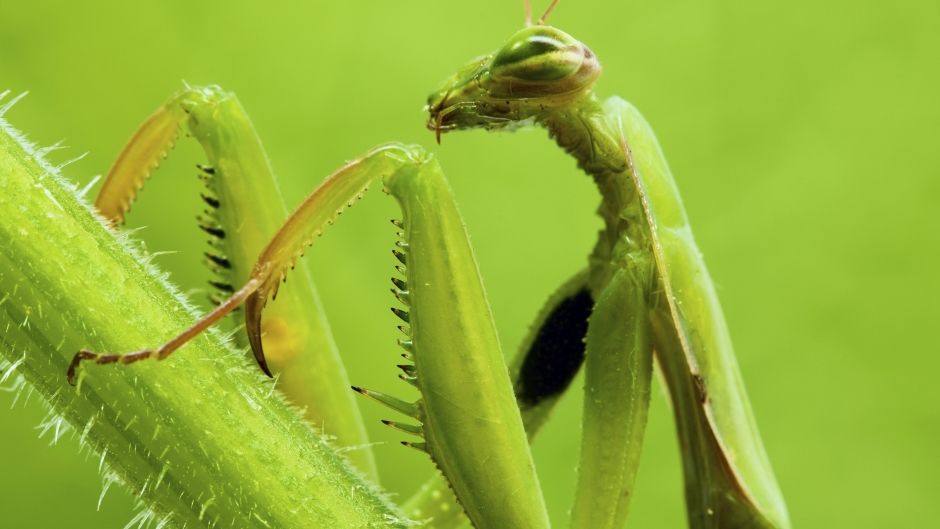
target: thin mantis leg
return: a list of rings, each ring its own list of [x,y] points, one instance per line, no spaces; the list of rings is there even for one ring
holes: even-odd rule
[[[260,284],[259,280],[252,278],[246,285],[194,324],[169,341],[155,349],[147,349],[131,353],[115,354],[96,353],[92,351],[83,349],[75,355],[69,365],[67,372],[67,379],[70,384],[75,385],[76,370],[82,362],[88,361],[101,365],[116,363],[123,364],[128,364],[147,359],[163,360],[169,356],[190,340],[221,320],[242,304],[249,295],[257,290]]]
[[[202,195],[206,207],[199,220],[199,227],[208,234],[210,246],[206,254],[206,263],[215,276],[210,283],[214,288],[213,300],[218,304],[250,279],[255,261],[287,215],[275,177],[260,140],[238,99],[232,94],[211,86],[186,88],[168,100],[141,125],[114,162],[96,199],[96,208],[112,225],[121,223],[141,188],[173,146],[181,130],[185,130],[200,143],[208,158],[208,164],[199,166],[199,175],[205,186]],[[346,452],[348,457],[365,473],[377,479],[377,471],[359,407],[348,390],[349,382],[314,285],[306,269],[302,267],[292,275],[291,285],[267,311],[261,330],[267,351],[268,372],[278,374],[277,387],[297,406],[304,409],[308,420],[336,438],[338,445],[357,448]],[[234,338],[240,346],[247,347],[249,343],[244,333],[235,333]]]
[[[418,148],[391,144],[373,150],[330,176],[292,213],[260,254],[247,285],[221,307],[167,344],[176,347],[202,330],[244,299],[247,330],[260,365],[266,365],[260,337],[261,312],[302,253],[343,210],[364,193],[373,181],[380,178],[388,192],[397,199],[403,211],[401,257],[406,275],[396,295],[408,307],[397,312],[406,321],[411,339],[402,343],[414,365],[401,365],[407,379],[420,390],[423,399],[411,404],[374,391],[353,388],[419,421],[419,426],[387,421],[391,425],[425,439],[422,443],[406,443],[427,452],[445,475],[465,511],[478,529],[504,528],[547,529],[550,525],[529,448],[473,253],[451,192],[436,161]]]
[[[261,313],[268,299],[276,296],[278,288],[303,252],[341,212],[364,194],[372,180],[385,174],[377,170],[383,163],[389,165],[387,158],[394,160],[399,148],[395,146],[386,146],[375,149],[361,158],[348,164],[330,176],[306,198],[300,207],[291,214],[261,253],[246,284],[215,309],[175,337],[157,348],[128,354],[129,360],[121,360],[122,354],[100,353],[84,350],[77,353],[69,368],[69,381],[73,383],[77,367],[84,361],[93,361],[98,364],[129,363],[149,358],[163,360],[193,338],[243,304],[247,304],[246,323],[256,359],[263,370],[270,375],[261,340]]]

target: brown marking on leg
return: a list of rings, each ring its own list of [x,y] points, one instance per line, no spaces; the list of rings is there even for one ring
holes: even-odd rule
[[[121,355],[117,354],[104,354],[96,357],[94,360],[96,364],[105,365],[118,362],[120,359]]]
[[[84,360],[88,360],[96,358],[98,355],[93,352],[85,350],[81,350],[74,355],[67,369],[67,379],[69,384],[73,386],[75,385],[75,376],[78,365]]]
[[[130,364],[142,360],[149,358],[155,355],[154,351],[149,349],[132,353],[124,354],[119,356],[119,362],[122,364]]]

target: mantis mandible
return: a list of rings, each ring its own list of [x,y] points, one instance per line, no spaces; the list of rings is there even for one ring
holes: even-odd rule
[[[465,513],[476,529],[550,527],[528,443],[584,361],[586,375],[579,477],[570,523],[573,528],[618,528],[624,525],[642,445],[654,357],[668,387],[680,438],[689,522],[693,528],[789,528],[786,509],[752,416],[717,296],[692,235],[675,183],[651,128],[635,108],[618,96],[600,101],[592,88],[602,70],[597,57],[579,40],[543,22],[557,1],[534,24],[527,6],[527,24],[494,53],[480,57],[460,69],[427,99],[428,127],[437,135],[472,128],[507,130],[531,124],[543,127],[599,187],[604,227],[586,266],[551,297],[511,369],[507,370],[474,257],[453,195],[435,158],[421,147],[393,144],[376,147],[331,175],[282,223],[284,212],[268,161],[249,119],[234,96],[216,87],[183,89],[143,123],[112,166],[95,205],[112,224],[120,224],[139,190],[184,128],[201,143],[210,163],[200,168],[207,182],[207,216],[201,223],[217,248],[206,257],[220,277],[214,284],[227,298],[197,323],[160,347],[125,354],[77,353],[67,375],[73,384],[80,361],[129,364],[144,359],[162,359],[243,304],[248,343],[263,371],[280,373],[286,393],[346,446],[364,441],[360,416],[348,399],[347,381],[317,303],[302,303],[300,295],[316,296],[304,273],[261,318],[263,311],[306,248],[375,182],[402,206],[396,255],[401,264],[392,291],[404,307],[392,309],[404,322],[402,378],[419,389],[422,398],[413,403],[353,386],[419,423],[384,422],[424,440],[407,444],[430,453],[462,508],[454,506],[440,483],[432,481],[405,507],[413,517],[431,520],[429,527],[459,527]],[[374,464],[367,450],[353,462],[374,476]]]

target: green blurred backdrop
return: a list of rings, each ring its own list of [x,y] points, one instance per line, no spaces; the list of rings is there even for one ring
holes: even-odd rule
[[[695,231],[720,291],[757,418],[797,528],[926,527],[940,518],[940,459],[937,455],[940,403],[937,319],[940,185],[940,5],[935,0],[754,2],[744,0],[637,2],[565,0],[550,20],[590,45],[606,67],[598,89],[633,101],[655,126],[683,192]],[[291,206],[333,168],[383,140],[434,143],[423,127],[423,97],[459,64],[502,43],[522,22],[521,1],[375,2],[6,2],[0,11],[0,88],[32,92],[8,117],[41,144],[64,138],[70,148],[56,159],[90,154],[65,172],[80,183],[105,170],[134,127],[184,80],[193,84],[218,83],[240,94],[266,144]],[[466,218],[507,351],[514,351],[533,315],[554,286],[584,264],[600,222],[591,214],[598,199],[590,184],[539,130],[507,135],[478,132],[447,136],[438,150]],[[355,384],[401,392],[394,376],[394,316],[389,314],[393,203],[376,194],[355,208],[306,261],[316,276]],[[96,509],[102,487],[95,456],[78,454],[76,440],[67,436],[54,447],[36,429],[44,412],[36,399],[9,409],[14,397],[0,395],[0,528],[122,528],[134,512],[129,494],[112,489]],[[197,299],[204,299],[203,238],[193,220],[200,208],[193,164],[202,160],[195,146],[184,143],[143,195],[130,218],[151,251],[174,252],[157,259]],[[684,525],[677,450],[667,404],[657,390],[630,527],[678,528]],[[534,448],[552,514],[560,527],[569,506],[578,446],[578,396],[570,395]],[[381,427],[382,409],[364,403],[386,488],[405,496],[432,470],[424,456],[396,445],[400,436]]]

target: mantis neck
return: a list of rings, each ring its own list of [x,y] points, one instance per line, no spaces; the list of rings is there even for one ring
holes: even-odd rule
[[[628,148],[616,114],[608,111],[592,92],[572,104],[546,112],[537,118],[538,122],[547,128],[551,137],[563,149],[577,160],[578,167],[593,178],[602,198],[598,213],[605,224],[590,259],[590,273],[589,284],[593,293],[598,296],[616,269],[643,264],[645,270],[650,270],[650,236],[627,156]]]

